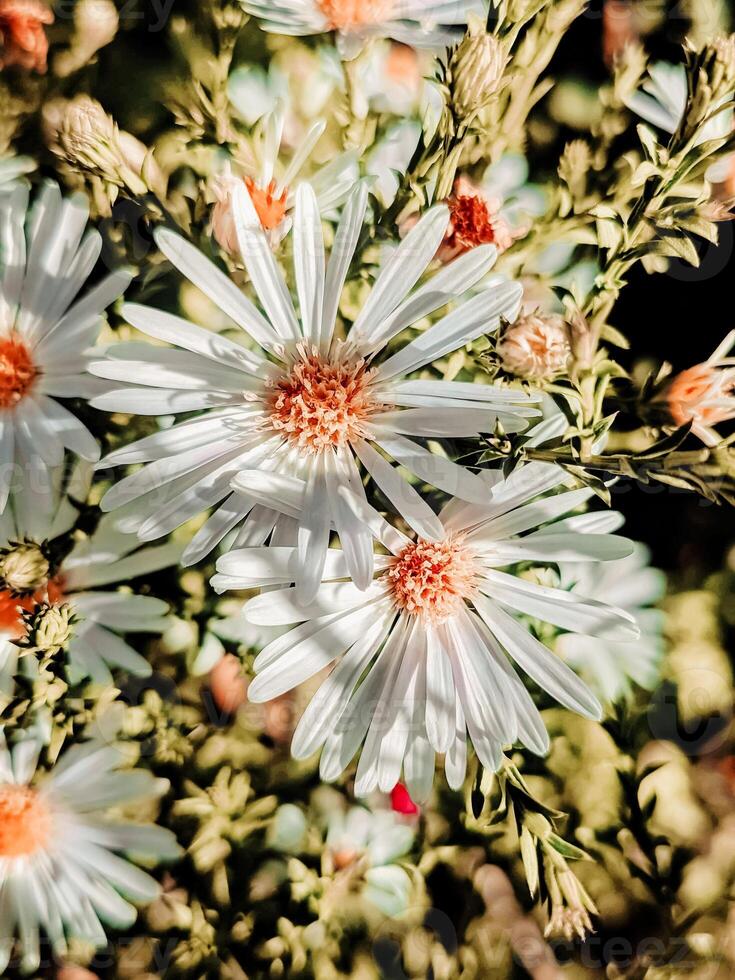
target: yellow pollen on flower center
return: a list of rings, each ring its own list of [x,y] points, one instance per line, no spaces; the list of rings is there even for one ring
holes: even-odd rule
[[[0,408],[7,408],[11,407],[21,400],[33,383],[37,375],[37,371],[27,346],[17,335],[11,334],[0,339]]]
[[[366,367],[363,360],[352,362],[323,358],[317,353],[304,351],[303,356],[284,377],[272,383],[269,395],[270,423],[301,450],[316,453],[331,447],[337,448],[364,436],[363,424],[379,406],[368,388],[374,372]]]
[[[394,10],[394,0],[317,0],[317,4],[327,20],[331,29],[336,30],[351,30],[370,25],[375,25],[389,20]]]
[[[30,856],[47,846],[52,830],[52,815],[46,803],[37,791],[25,786],[5,785],[0,788],[0,858],[17,858]]]
[[[462,543],[460,539],[450,537],[440,542],[420,540],[407,546],[399,555],[387,573],[396,606],[410,614],[426,616],[433,623],[440,624],[453,615],[466,598],[471,597],[475,587],[476,567],[472,554]]]

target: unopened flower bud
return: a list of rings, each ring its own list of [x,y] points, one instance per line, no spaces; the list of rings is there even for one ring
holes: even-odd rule
[[[74,10],[74,22],[80,45],[91,54],[108,44],[113,40],[117,32],[119,24],[119,18],[117,10],[112,0],[79,0]]]
[[[536,382],[548,381],[565,372],[572,354],[569,328],[562,316],[533,313],[522,317],[507,327],[496,348],[504,371],[517,377]]]
[[[54,73],[61,77],[66,77],[90,62],[98,50],[112,42],[117,32],[119,25],[119,16],[113,0],[78,0],[74,12],[74,31],[69,48],[58,53],[54,60]]]
[[[58,126],[51,150],[75,167],[81,167],[111,184],[128,187],[133,193],[144,194],[147,190],[146,184],[133,168],[141,161],[131,159],[127,140],[124,150],[120,134],[114,121],[105,111],[99,102],[86,95],[79,95],[65,104],[61,112],[57,109]]]
[[[73,607],[68,602],[55,605],[43,603],[38,605],[33,611],[24,615],[26,627],[25,634],[22,640],[17,641],[17,645],[23,647],[27,653],[38,653],[51,658],[67,647],[73,635],[76,618]]]
[[[470,18],[467,33],[452,54],[449,67],[452,81],[452,95],[454,109],[459,116],[466,118],[471,116],[484,106],[496,91],[506,65],[506,56],[498,39],[487,31],[483,20],[476,18]]]
[[[232,206],[232,198],[235,188],[242,183],[242,179],[230,173],[224,173],[217,176],[212,183],[212,187],[215,199],[211,217],[213,236],[222,249],[233,256],[239,253],[239,247]]]
[[[731,331],[710,358],[675,375],[668,383],[656,400],[664,404],[671,421],[679,427],[691,422],[693,433],[707,445],[715,446],[720,440],[720,436],[714,427],[735,417],[735,364],[730,354],[735,341],[735,331]]]
[[[32,542],[22,542],[11,546],[4,550],[0,559],[0,576],[3,588],[17,595],[29,594],[44,586],[47,582],[49,573],[49,563],[40,546]]]

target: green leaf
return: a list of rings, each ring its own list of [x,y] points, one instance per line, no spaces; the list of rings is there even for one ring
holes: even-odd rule
[[[578,847],[566,841],[557,834],[553,833],[549,835],[546,841],[556,852],[571,860],[591,860],[588,854]]]

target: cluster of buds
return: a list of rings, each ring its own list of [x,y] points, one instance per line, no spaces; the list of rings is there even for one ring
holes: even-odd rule
[[[29,541],[12,542],[0,551],[0,587],[15,596],[29,595],[46,586],[50,572],[49,560],[44,545]]]
[[[588,854],[556,834],[549,819],[538,811],[528,810],[523,814],[520,838],[521,855],[531,896],[538,892],[547,899],[549,906],[549,917],[545,935],[561,934],[569,940],[575,935],[583,940],[593,928],[590,916],[598,914],[595,904],[569,865],[567,859],[580,860],[590,860]]]
[[[725,38],[718,38],[706,45],[698,51],[691,50],[687,51],[690,94],[688,109],[681,120],[678,136],[683,143],[696,138],[698,133],[710,122],[722,118],[724,113],[731,111],[735,89],[735,34]],[[725,135],[730,127],[724,121],[722,126],[712,132],[712,136]]]
[[[76,616],[73,606],[68,603],[53,604],[44,602],[38,604],[30,611],[23,613],[24,629],[23,637],[15,641],[24,654],[35,654],[44,659],[51,659],[66,649],[73,636]]]
[[[220,902],[229,903],[229,886],[225,864],[235,846],[242,844],[247,838],[265,826],[276,807],[276,799],[274,795],[252,800],[253,792],[248,772],[234,773],[229,767],[223,767],[218,772],[212,785],[204,789],[189,781],[184,784],[189,797],[175,801],[172,813],[176,817],[193,819],[199,826],[187,850],[195,867],[200,873],[212,873],[212,891]]]

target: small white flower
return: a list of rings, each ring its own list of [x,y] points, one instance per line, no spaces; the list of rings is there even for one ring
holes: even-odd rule
[[[295,49],[293,45],[275,54],[266,71],[259,65],[241,65],[229,75],[227,88],[228,96],[237,113],[248,126],[253,126],[257,121],[283,104],[286,108],[283,143],[294,149],[300,141],[307,121],[329,114],[332,101],[344,88],[344,79],[341,61],[333,45],[323,44],[314,49],[305,45]]]
[[[125,854],[157,862],[176,860],[181,852],[172,833],[155,825],[124,822],[107,817],[105,809],[161,796],[167,784],[144,770],[118,771],[125,758],[118,746],[89,742],[67,749],[50,773],[35,775],[40,745],[35,736],[18,742],[9,751],[0,728],[0,968],[2,974],[8,965],[17,935],[23,972],[37,971],[40,961],[40,934],[47,938],[55,954],[62,957],[67,951],[67,939],[76,939],[100,947],[107,943],[103,923],[117,929],[130,927],[138,915],[134,904],[149,903],[159,895],[159,883],[120,855]]]
[[[29,596],[17,596],[8,591],[0,591],[0,692],[12,693],[14,676],[19,670],[32,678],[37,663],[32,655],[20,656],[22,650],[13,642],[23,635],[22,610],[31,611],[38,602],[69,605],[75,617],[71,639],[68,645],[68,673],[72,682],[87,677],[102,685],[112,682],[111,669],[120,668],[138,676],[147,676],[151,671],[150,664],[122,638],[125,633],[161,633],[167,626],[168,605],[162,600],[128,591],[107,591],[105,587],[121,583],[127,584],[138,577],[178,563],[182,549],[178,543],[169,542],[157,547],[141,548],[136,535],[119,533],[109,515],[102,518],[91,537],[79,540],[58,566],[49,569],[50,577]],[[42,546],[70,531],[78,515],[72,500],[86,497],[87,476],[80,469],[65,492],[60,492],[61,470],[54,472],[54,484],[45,489],[39,486],[26,486],[14,493],[0,518],[0,548],[12,550],[14,542],[31,542]]]
[[[10,194],[0,197],[0,476],[0,510],[5,506],[16,467],[46,470],[61,464],[65,447],[88,461],[99,459],[99,446],[90,432],[57,398],[87,398],[107,388],[87,373],[88,349],[96,340],[103,310],[120,296],[132,278],[128,270],[119,270],[104,278],[81,299],[73,302],[99,258],[103,240],[96,230],[85,231],[88,215],[88,200],[81,194],[63,200],[58,186],[48,182],[41,191],[32,209],[28,210],[28,188],[18,184]]]
[[[294,151],[287,166],[280,171],[279,162],[285,115],[284,106],[280,104],[264,120],[262,138],[256,149],[255,159],[251,167],[245,167],[242,175],[237,175],[229,168],[214,180],[215,203],[212,214],[212,227],[214,236],[222,248],[234,255],[239,251],[234,212],[236,189],[244,185],[262,226],[272,245],[277,245],[290,230],[300,173],[327,125],[323,120],[314,123]],[[340,155],[309,177],[309,181],[315,192],[320,214],[328,214],[344,202],[355,183],[357,176],[357,163],[354,153],[347,152]]]
[[[409,438],[469,437],[493,429],[498,418],[507,431],[519,431],[536,412],[522,392],[493,386],[426,380],[405,381],[403,377],[500,326],[501,317],[513,319],[520,305],[521,287],[494,277],[483,290],[381,361],[378,356],[403,330],[463,294],[486,276],[496,254],[492,246],[477,248],[413,289],[432,259],[447,227],[448,211],[442,205],[430,210],[387,260],[345,341],[334,336],[340,295],[362,227],[367,198],[366,187],[358,187],[346,205],[327,264],[316,197],[307,183],[297,193],[293,246],[300,319],[247,194],[240,188],[235,210],[242,256],[266,316],[188,242],[166,230],[157,232],[157,242],[167,258],[257,341],[271,359],[160,310],[134,305],[125,307],[127,320],[147,335],[178,345],[178,349],[122,344],[92,365],[94,373],[124,384],[92,403],[106,410],[158,415],[206,409],[199,417],[173,426],[108,455],[105,465],[148,463],[107,492],[101,506],[108,511],[126,505],[123,526],[148,541],[162,536],[210,506],[220,505],[188,546],[183,560],[195,563],[240,524],[236,546],[251,544],[299,545],[298,589],[303,602],[311,601],[320,583],[332,527],[340,536],[352,576],[360,588],[367,588],[374,570],[370,527],[355,518],[352,505],[369,513],[358,461],[400,516],[423,538],[439,538],[443,532],[437,516],[413,486],[384,458],[379,449],[427,483],[467,500],[485,501],[490,490],[477,475]]]
[[[361,893],[363,898],[377,907],[384,915],[397,916],[404,912],[408,906],[411,890],[411,879],[407,871],[399,863],[412,849],[415,838],[415,831],[388,808],[357,805],[345,809],[333,809],[328,818],[326,845],[328,862],[336,872],[359,872],[362,879]]]
[[[329,550],[321,587],[310,604],[301,606],[292,583],[299,565],[296,548],[245,548],[220,557],[212,584],[216,589],[282,585],[247,602],[244,615],[253,623],[272,625],[300,624],[264,648],[254,662],[257,674],[247,693],[254,702],[271,700],[338,661],[305,712],[294,734],[292,753],[304,759],[322,746],[321,775],[325,781],[337,778],[364,742],[357,770],[355,792],[391,791],[402,775],[413,800],[424,801],[432,785],[435,752],[444,752],[448,785],[459,788],[466,772],[467,731],[482,764],[497,769],[503,747],[520,741],[539,755],[548,750],[548,735],[530,695],[510,664],[511,659],[559,703],[588,717],[600,718],[601,708],[593,693],[512,614],[519,613],[576,633],[631,640],[639,634],[632,616],[623,610],[513,575],[512,566],[522,562],[610,561],[629,555],[633,543],[616,535],[588,533],[595,513],[564,517],[590,498],[592,491],[583,487],[540,498],[567,480],[558,467],[530,462],[503,480],[497,472],[484,475],[494,491],[491,502],[483,505],[452,500],[441,513],[442,535],[434,540],[410,539],[380,519],[375,531],[391,554],[376,557],[374,580],[364,592],[347,580],[348,564],[343,551]]]
[[[341,52],[344,58],[354,57],[368,39],[376,37],[388,38],[417,47],[434,47],[451,42],[456,36],[455,28],[465,25],[471,13],[486,14],[486,4],[481,0],[279,0],[275,3],[270,0],[241,0],[244,10],[259,19],[264,31],[291,36],[306,36],[336,31]]]
[[[425,76],[429,74],[431,64],[423,59],[428,57],[428,53],[419,52],[407,45],[386,40],[372,45],[358,64],[358,81],[361,95],[367,106],[378,112],[385,112],[401,117],[415,115],[419,112],[426,87]]]
[[[632,681],[648,691],[656,685],[664,651],[662,610],[649,607],[663,596],[667,584],[664,572],[649,566],[649,552],[643,545],[637,543],[631,556],[602,565],[573,563],[561,565],[561,585],[573,593],[611,603],[628,611],[634,618],[640,630],[640,639],[630,642],[568,633],[559,637],[555,647],[558,653],[588,681],[605,701],[616,702],[629,693]],[[599,514],[595,530],[611,530],[619,525],[618,514]]]

